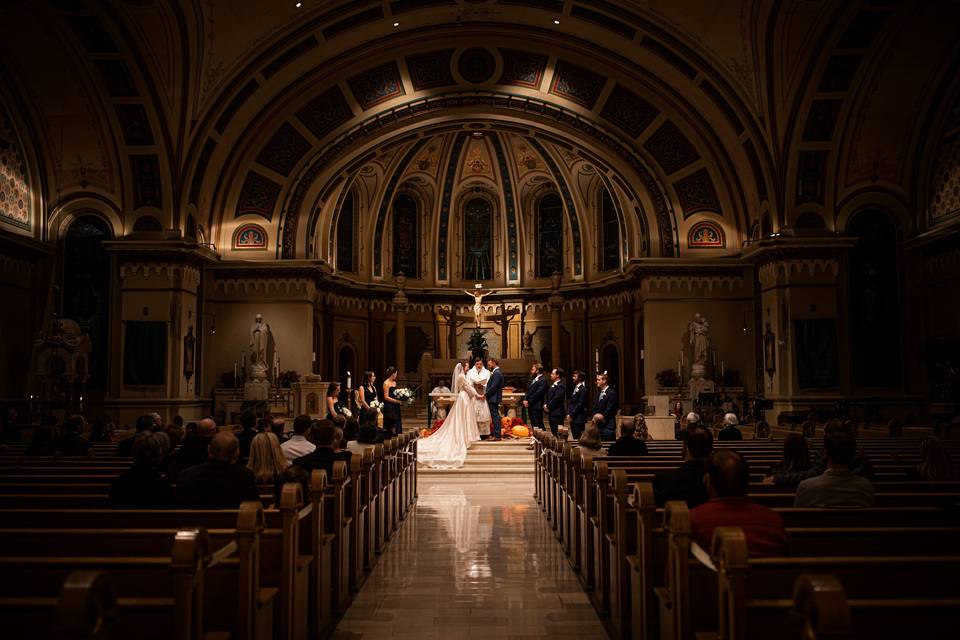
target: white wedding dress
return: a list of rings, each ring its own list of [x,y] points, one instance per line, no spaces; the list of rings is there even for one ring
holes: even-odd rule
[[[449,410],[442,426],[429,437],[420,439],[417,444],[417,455],[418,463],[434,469],[456,469],[462,467],[467,454],[467,450],[479,437],[475,407],[475,400],[480,395],[467,380],[461,364],[457,364],[451,387],[457,398]]]

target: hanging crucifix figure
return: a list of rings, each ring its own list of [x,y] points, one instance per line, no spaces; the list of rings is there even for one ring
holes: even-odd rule
[[[483,292],[481,283],[476,283],[474,291],[462,290],[468,295],[474,298],[473,311],[477,330],[478,328],[479,330],[482,311],[482,299],[495,291],[493,290],[489,290]]]

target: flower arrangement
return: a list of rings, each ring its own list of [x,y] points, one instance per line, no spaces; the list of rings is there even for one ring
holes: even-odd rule
[[[369,403],[370,409],[375,411],[379,414],[382,413],[383,403],[379,400],[374,400]]]
[[[420,433],[421,437],[425,438],[428,437],[434,433],[443,425],[444,421],[443,419],[438,419],[433,422],[432,427],[421,429]]]
[[[406,388],[396,388],[395,395],[396,399],[403,403],[408,404],[414,403],[415,396],[413,390]]]
[[[341,406],[339,409],[339,413],[348,419],[352,418],[353,416],[352,412],[347,407]]]
[[[677,373],[674,369],[665,369],[656,374],[655,377],[658,383],[662,387],[670,388],[679,386],[679,377]]]
[[[523,437],[528,437],[530,434],[529,430],[523,422],[522,417],[512,417],[502,417],[501,424],[501,437],[505,439],[509,438],[516,439]]]

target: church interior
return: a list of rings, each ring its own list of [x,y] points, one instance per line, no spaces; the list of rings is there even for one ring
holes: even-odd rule
[[[902,638],[929,616],[931,633],[960,623],[957,538],[960,528],[960,117],[960,3],[950,0],[25,0],[0,3],[0,537],[0,615],[20,637],[295,638],[505,637],[718,638]],[[217,433],[235,432],[246,459],[246,416],[278,443],[329,417],[373,416],[362,387],[383,391],[376,444],[286,483],[228,510],[112,510],[111,481],[140,459],[131,445],[165,425],[193,425],[205,464]],[[743,496],[781,517],[793,556],[757,565],[749,514],[697,545],[695,502],[661,501],[661,473],[702,457],[695,484],[720,501],[734,466],[744,479]],[[457,396],[455,366],[476,358],[502,373],[503,398],[461,470],[434,469],[417,460],[418,440],[433,437]],[[820,508],[771,469],[797,440],[831,472],[869,467],[877,501],[861,510]],[[612,388],[618,398],[593,450],[566,409],[576,371],[595,414]],[[526,404],[538,367],[561,386],[559,417]],[[607,440],[629,438],[643,424],[645,456],[616,458]],[[701,430],[718,442],[698,458]],[[731,414],[739,442],[721,442]],[[85,440],[81,456],[64,444],[73,437]],[[943,474],[924,475],[938,454]],[[842,463],[849,440],[858,453]]]

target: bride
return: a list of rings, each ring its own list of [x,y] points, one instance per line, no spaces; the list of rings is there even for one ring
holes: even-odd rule
[[[429,437],[422,439],[417,443],[417,457],[419,463],[435,469],[456,469],[462,466],[466,458],[467,450],[479,437],[476,412],[474,406],[475,400],[482,396],[466,378],[466,369],[470,366],[462,362],[457,364],[450,389],[457,396],[441,427]]]

